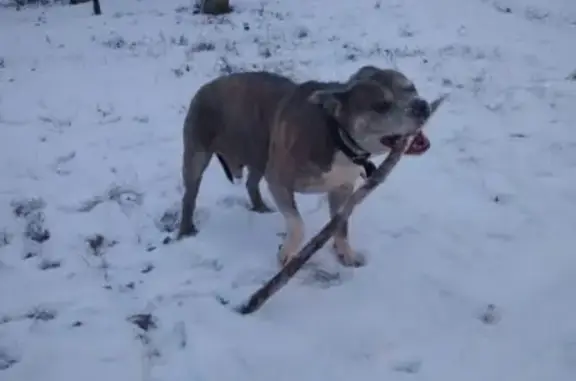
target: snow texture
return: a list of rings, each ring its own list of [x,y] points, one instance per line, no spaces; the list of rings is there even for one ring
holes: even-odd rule
[[[235,12],[215,18],[196,14],[187,0],[102,1],[103,16],[92,16],[91,4],[16,7],[0,6],[0,381],[120,380],[125,381],[439,380],[452,381],[576,381],[576,80],[576,3],[572,0],[269,0],[231,0]],[[182,187],[180,175],[182,122],[191,97],[201,84],[223,72],[259,68],[281,72],[296,79],[344,79],[361,66],[397,67],[413,79],[427,99],[448,91],[452,95],[428,127],[433,148],[423,157],[404,159],[389,180],[359,207],[351,219],[351,243],[368,257],[366,268],[342,269],[326,247],[313,258],[314,266],[302,271],[257,313],[242,317],[227,308],[243,301],[277,270],[276,253],[284,227],[279,213],[260,215],[247,211],[245,186],[229,184],[215,160],[208,169],[198,199],[198,236],[175,243],[163,244],[177,224]],[[309,237],[325,223],[329,212],[321,196],[299,195]],[[262,182],[267,203],[272,203]]]

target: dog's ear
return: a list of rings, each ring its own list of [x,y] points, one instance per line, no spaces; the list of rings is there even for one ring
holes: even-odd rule
[[[348,80],[348,82],[352,82],[366,80],[371,80],[378,74],[382,72],[382,70],[374,66],[368,65],[364,65],[366,66],[363,66],[357,71],[353,74],[352,74]]]
[[[347,100],[350,94],[350,87],[343,87],[341,88],[337,88],[325,90],[319,90],[314,92],[308,97],[308,101],[312,103],[321,106],[329,114],[334,117],[339,118],[341,114],[343,106]]]

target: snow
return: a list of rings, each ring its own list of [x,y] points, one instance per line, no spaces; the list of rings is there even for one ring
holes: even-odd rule
[[[232,0],[236,12],[224,17],[194,16],[185,0],[102,2],[103,16],[91,16],[91,5],[0,8],[0,381],[124,380],[169,381],[369,380],[576,381],[576,258],[574,251],[576,224],[576,82],[566,78],[576,69],[576,3],[571,0],[434,0],[276,1]],[[168,245],[161,244],[181,199],[181,129],[185,111],[196,88],[220,73],[223,58],[232,68],[278,70],[297,79],[344,79],[362,65],[396,66],[416,82],[422,94],[429,98],[448,91],[452,95],[428,127],[433,148],[422,158],[405,158],[390,179],[356,210],[350,225],[352,246],[366,254],[368,266],[358,269],[341,268],[326,247],[311,260],[322,272],[304,269],[257,313],[243,317],[227,308],[243,301],[277,270],[276,252],[284,226],[279,214],[259,215],[246,211],[247,196],[243,185],[229,185],[216,161],[209,166],[198,199],[199,236]],[[298,197],[310,237],[327,221],[327,207],[320,196],[302,195]],[[144,331],[129,318],[140,314],[140,326],[151,313],[153,326]],[[260,185],[270,205],[265,183]],[[231,302],[225,308],[218,297]]]

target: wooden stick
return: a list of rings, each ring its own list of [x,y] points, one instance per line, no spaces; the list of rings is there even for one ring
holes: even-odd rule
[[[299,252],[296,256],[292,259],[273,277],[264,285],[254,293],[251,296],[247,302],[235,308],[236,311],[243,315],[252,313],[259,309],[267,300],[281,288],[289,282],[294,275],[310,258],[314,254],[330,239],[336,229],[349,218],[354,208],[359,204],[375,189],[386,180],[389,175],[401,158],[408,146],[410,136],[405,136],[400,138],[386,158],[362,186],[357,189],[347,200],[334,217],[322,228],[320,232],[309,241]],[[431,103],[431,115],[436,112],[447,96],[443,96]]]

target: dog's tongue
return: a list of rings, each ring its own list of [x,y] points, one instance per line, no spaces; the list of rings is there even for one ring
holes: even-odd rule
[[[430,141],[425,134],[420,131],[415,135],[405,153],[405,154],[410,155],[421,155],[425,153],[429,149],[431,145]]]

